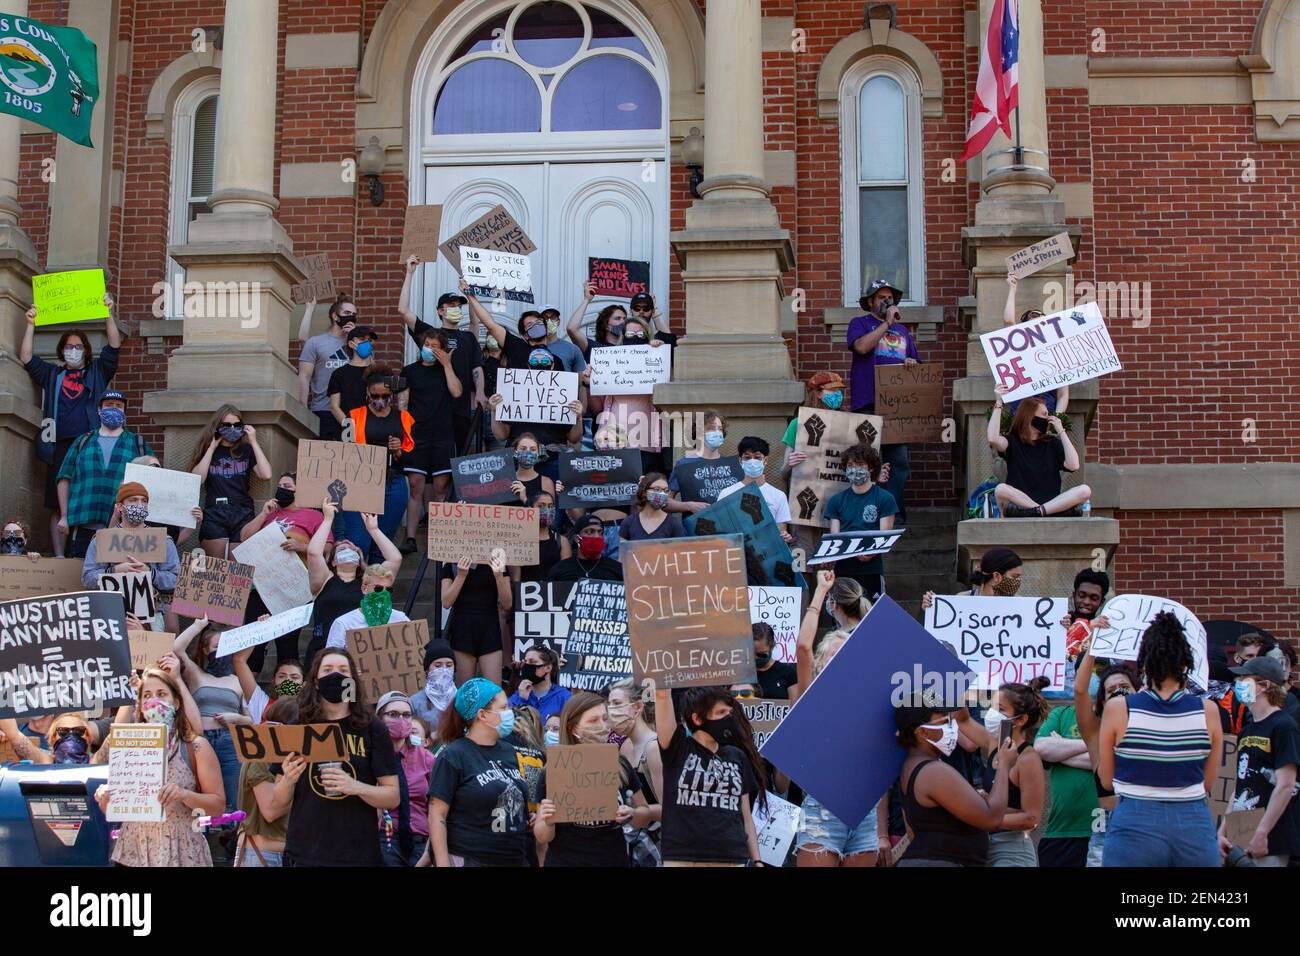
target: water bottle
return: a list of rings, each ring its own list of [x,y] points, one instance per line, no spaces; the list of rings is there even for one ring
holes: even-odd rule
[[[1091,517],[1091,504],[1089,499],[1081,505],[1081,516],[1086,519]]]

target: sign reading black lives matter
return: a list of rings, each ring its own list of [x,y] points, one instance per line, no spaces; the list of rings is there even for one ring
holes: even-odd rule
[[[627,612],[623,583],[590,579],[580,579],[575,586],[570,604],[570,625],[564,652],[559,682],[564,687],[598,692],[608,684],[632,676],[632,656],[627,624]]]
[[[674,468],[674,474],[678,482],[681,501],[715,503],[721,490],[743,481],[744,475],[737,456],[726,456],[715,459],[691,458],[679,461]]]
[[[501,368],[498,373],[498,392],[504,400],[496,409],[495,416],[497,421],[572,425],[576,420],[575,412],[568,405],[579,398],[579,378],[578,373],[529,369]]]
[[[514,614],[514,649],[513,660],[522,660],[527,651],[536,646],[546,646],[564,658],[570,623],[569,609],[577,582],[520,581],[512,586]]]
[[[68,711],[95,711],[130,703],[136,698],[128,686],[131,675],[131,654],[122,595],[94,590],[47,597],[28,598],[0,603],[0,718],[23,719]]]
[[[559,478],[565,488],[557,500],[560,508],[592,508],[632,504],[635,500],[641,473],[641,452],[635,448],[584,453],[562,453],[559,464]]]
[[[505,451],[491,451],[485,453],[451,459],[451,469],[455,493],[461,501],[480,504],[498,504],[518,502],[518,497],[511,487],[517,475],[512,456]]]

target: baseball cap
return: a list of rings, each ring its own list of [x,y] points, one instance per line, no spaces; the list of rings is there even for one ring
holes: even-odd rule
[[[107,401],[112,400],[116,400],[125,404],[125,399],[123,394],[117,390],[107,390],[102,395],[98,404],[101,406]]]
[[[558,315],[560,314],[560,310],[557,306],[553,305],[546,305],[539,311],[543,314],[550,312],[554,312]]]
[[[367,338],[373,342],[378,340],[378,336],[370,326],[358,325],[353,328],[348,334],[348,339],[351,340],[363,338]]]
[[[630,308],[636,308],[642,306],[654,307],[654,299],[650,294],[642,292],[631,297],[630,304]]]
[[[467,303],[466,297],[457,292],[447,292],[440,296],[437,303],[437,308],[441,309],[444,306],[452,303],[462,305]]]
[[[588,528],[593,527],[597,528],[603,535],[604,529],[604,523],[602,519],[592,511],[585,515],[576,523],[574,531],[575,536],[580,534]]]
[[[402,692],[396,690],[387,692],[380,697],[376,705],[375,711],[376,715],[381,714],[384,709],[389,703],[399,700],[409,702],[409,696]]]
[[[1231,672],[1237,675],[1259,677],[1284,687],[1288,684],[1289,676],[1286,666],[1280,661],[1275,658],[1265,655],[1261,655],[1246,661],[1243,665],[1229,668]]]

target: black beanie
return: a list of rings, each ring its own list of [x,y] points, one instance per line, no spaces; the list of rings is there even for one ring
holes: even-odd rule
[[[454,659],[452,648],[446,640],[438,639],[432,639],[426,646],[423,661],[423,668],[427,672],[433,661],[440,659]]]

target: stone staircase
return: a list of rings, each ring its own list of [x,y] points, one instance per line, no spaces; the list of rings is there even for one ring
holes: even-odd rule
[[[961,587],[957,574],[957,525],[960,515],[959,508],[925,508],[909,507],[908,512],[908,529],[885,559],[885,574],[887,593],[897,603],[920,620],[920,600],[927,589],[942,593],[954,593]]]

